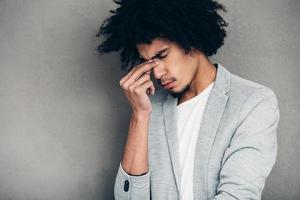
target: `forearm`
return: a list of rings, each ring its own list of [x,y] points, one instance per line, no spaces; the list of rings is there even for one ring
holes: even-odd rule
[[[149,124],[150,114],[132,113],[129,127],[127,140],[123,156],[121,163],[124,169],[128,174],[133,175],[140,175],[148,172],[148,130]]]

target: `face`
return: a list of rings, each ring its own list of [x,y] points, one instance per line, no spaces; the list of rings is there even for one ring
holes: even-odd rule
[[[189,90],[191,84],[196,72],[197,67],[197,63],[196,59],[192,56],[185,53],[184,49],[180,47],[177,43],[161,38],[158,38],[153,40],[151,44],[139,44],[136,46],[142,61],[145,61],[156,58],[159,59],[159,65],[153,69],[154,78],[158,80],[159,85],[163,86],[173,97],[179,97]],[[167,83],[171,84],[163,85]]]

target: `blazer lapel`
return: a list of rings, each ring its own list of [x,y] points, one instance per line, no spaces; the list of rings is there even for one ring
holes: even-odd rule
[[[226,93],[230,90],[230,72],[220,64],[218,62],[217,70],[217,74],[215,79],[215,83],[208,98],[206,106],[203,115],[199,133],[196,145],[195,157],[194,168],[194,176],[193,187],[194,199],[201,200],[208,199],[207,192],[207,167],[209,159],[210,151],[212,147],[217,130],[218,127],[227,103],[228,97]]]
[[[179,158],[179,154],[178,149],[179,149],[177,137],[177,117],[176,113],[177,99],[168,94],[163,104],[163,108],[164,122],[166,135],[169,149],[169,153],[171,157],[171,159],[173,171],[175,178],[177,190],[179,196],[180,182],[180,177]]]

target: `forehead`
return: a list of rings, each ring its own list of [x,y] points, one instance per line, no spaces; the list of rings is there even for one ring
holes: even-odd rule
[[[159,51],[167,47],[168,47],[172,46],[172,42],[171,42],[166,39],[161,38],[157,38],[153,40],[152,40],[151,44],[138,44],[136,45],[137,51],[138,51],[140,56],[147,59],[152,57]]]

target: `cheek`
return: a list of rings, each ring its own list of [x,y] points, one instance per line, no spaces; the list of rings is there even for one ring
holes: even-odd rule
[[[176,77],[179,81],[179,82],[183,84],[187,84],[192,80],[195,73],[195,69],[191,66],[188,66],[189,63],[187,62],[184,64],[178,65],[178,67],[176,73]]]
[[[187,78],[188,78],[186,73],[185,70],[184,66],[180,65],[177,62],[175,65],[174,63],[174,68],[170,74],[171,74],[171,76],[175,78],[177,83],[176,82],[176,86],[178,86],[186,84],[188,80]]]
[[[174,54],[169,56],[164,60],[163,61],[164,66],[167,71],[167,77],[172,77],[176,78],[179,82],[185,81],[186,77],[184,77],[188,75],[186,65],[188,63],[186,59],[187,58],[182,57],[182,55],[178,54]]]
[[[177,76],[181,74],[183,71],[184,73],[184,67],[183,69],[184,64],[181,62],[183,61],[175,57],[174,59],[169,59],[165,62],[165,66],[167,66],[168,70],[169,71],[171,76]]]

